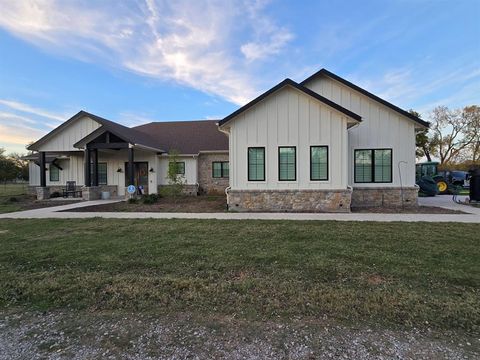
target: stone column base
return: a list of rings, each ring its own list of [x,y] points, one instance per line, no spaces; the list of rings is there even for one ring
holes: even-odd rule
[[[229,211],[249,212],[247,211],[259,212],[263,211],[270,212],[350,212],[351,198],[351,189],[318,190],[307,189],[303,190],[229,190],[227,198]]]
[[[45,200],[50,198],[50,189],[47,187],[36,187],[36,192],[37,200]]]
[[[354,187],[352,195],[352,207],[401,207],[401,206],[410,207],[418,206],[418,187],[404,187],[403,190],[399,187]],[[402,200],[402,190],[403,192],[403,203]]]
[[[82,188],[82,199],[85,200],[89,201],[92,200],[97,200],[101,198],[101,187],[99,186],[93,186],[91,187],[86,187]]]

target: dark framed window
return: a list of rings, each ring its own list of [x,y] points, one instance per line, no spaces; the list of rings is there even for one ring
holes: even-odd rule
[[[228,178],[229,176],[229,162],[212,162],[212,177],[215,178]]]
[[[265,147],[248,147],[248,181],[265,181]]]
[[[179,175],[185,175],[185,162],[170,162],[169,165],[170,170],[172,167],[176,166],[176,174]]]
[[[98,163],[98,185],[107,185],[107,163]],[[93,179],[93,162],[91,165],[91,176]]]
[[[49,180],[52,181],[59,181],[59,168],[52,164],[49,167]]]
[[[279,181],[296,181],[296,147],[279,147],[278,150],[279,174]]]
[[[354,177],[355,183],[392,183],[392,161],[393,163],[392,149],[359,149],[354,151]]]
[[[324,181],[328,180],[329,173],[328,172],[328,146],[310,146],[310,181]]]

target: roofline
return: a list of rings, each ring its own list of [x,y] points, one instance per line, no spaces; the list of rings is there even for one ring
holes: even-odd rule
[[[366,90],[335,74],[323,68],[318,71],[301,82],[300,84],[303,85],[319,75],[324,75],[345,85],[351,88],[391,109],[416,122],[424,127],[429,128],[430,123],[421,119],[391,103],[371,93]]]
[[[220,127],[224,125],[229,121],[243,112],[247,110],[261,101],[273,93],[277,91],[286,86],[290,86],[312,97],[342,113],[351,118],[361,123],[361,116],[339,105],[315,92],[292,80],[287,78],[262,94],[226,117],[218,122],[218,124]]]

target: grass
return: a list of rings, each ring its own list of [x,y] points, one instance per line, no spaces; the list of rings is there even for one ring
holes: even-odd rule
[[[480,323],[480,251],[479,242],[480,224],[465,224],[330,222],[178,220],[133,220],[93,219],[63,220],[0,220],[0,309],[21,308],[48,310],[59,309],[87,310],[91,312],[120,311],[166,314],[189,312],[208,315],[226,315],[246,319],[267,319],[318,318],[326,315],[336,320],[351,322],[368,322],[478,331]]]
[[[21,195],[27,194],[28,190],[28,184],[26,183],[22,183],[24,184],[18,183],[20,184],[0,184],[0,197],[10,196]]]

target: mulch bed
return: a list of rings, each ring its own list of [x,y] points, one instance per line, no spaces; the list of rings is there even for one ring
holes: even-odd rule
[[[438,207],[424,206],[417,206],[415,207],[407,207],[403,209],[398,207],[394,208],[384,207],[359,207],[351,209],[352,213],[393,213],[416,214],[467,214],[466,212]]]
[[[189,213],[202,212],[208,213],[217,212],[226,212],[226,200],[225,196],[186,196],[176,198],[168,197],[160,198],[157,203],[151,204],[143,204],[141,200],[137,203],[120,202],[116,203],[85,207],[68,210],[65,211],[76,212],[185,212]]]
[[[36,200],[36,197],[33,195],[17,195],[15,196],[6,196],[0,198],[0,204],[13,206],[16,208],[15,211],[21,211],[38,209],[43,208],[59,206],[71,204],[76,203],[82,201],[82,199],[74,200]]]

